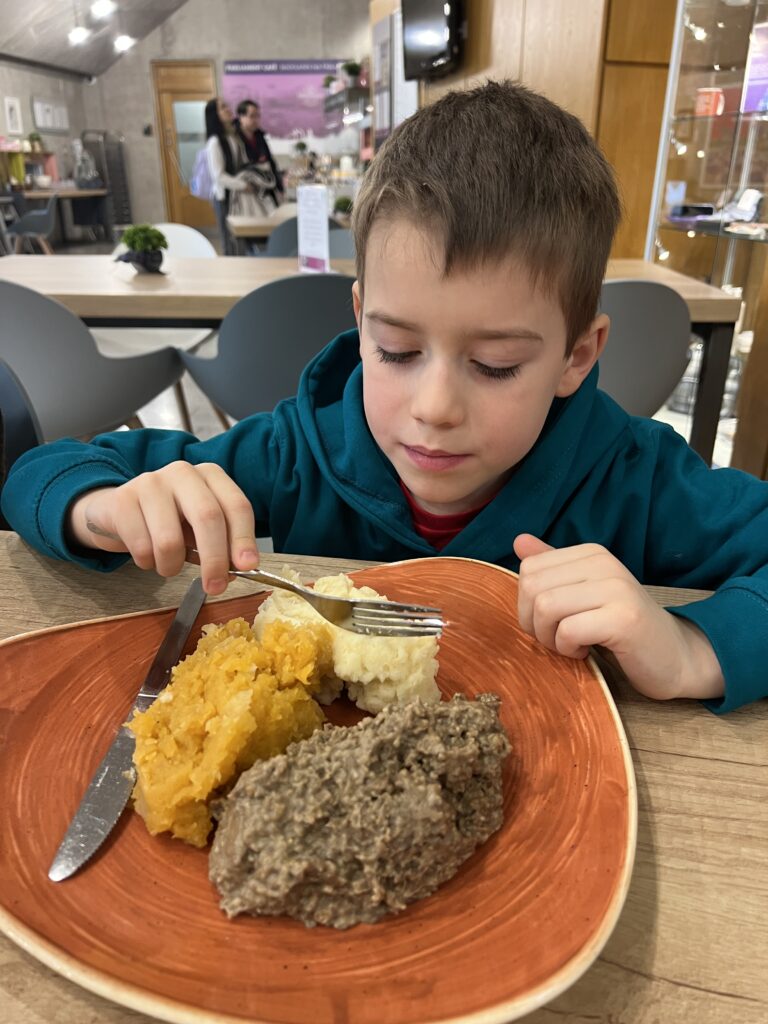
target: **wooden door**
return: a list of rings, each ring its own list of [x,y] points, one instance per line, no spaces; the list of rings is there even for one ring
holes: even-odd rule
[[[215,216],[210,202],[196,198],[190,192],[188,186],[197,153],[206,144],[204,110],[206,102],[216,95],[216,83],[213,63],[209,61],[152,61],[152,69],[161,159],[166,215],[168,221],[198,228],[216,225]]]

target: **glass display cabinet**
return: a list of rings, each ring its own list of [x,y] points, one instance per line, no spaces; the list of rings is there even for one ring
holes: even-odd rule
[[[768,0],[680,0],[671,64],[665,116],[645,257],[742,296],[742,315],[735,335],[742,348],[735,358],[745,359],[752,334],[760,329],[763,281],[768,240]],[[734,409],[723,409],[723,415],[734,415]]]

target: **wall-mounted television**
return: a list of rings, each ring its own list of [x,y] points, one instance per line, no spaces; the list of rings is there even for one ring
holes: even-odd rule
[[[465,30],[461,0],[401,0],[404,59],[404,76],[406,80],[436,78],[455,70],[460,63]]]

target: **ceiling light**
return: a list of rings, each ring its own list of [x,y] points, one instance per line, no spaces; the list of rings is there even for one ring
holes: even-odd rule
[[[104,19],[110,16],[117,8],[117,4],[112,0],[95,0],[90,9],[94,18],[100,19]]]
[[[130,36],[124,35],[119,35],[114,42],[114,49],[119,52],[124,52],[131,48],[135,44],[136,40]]]
[[[84,26],[75,26],[68,34],[68,38],[71,45],[78,45],[83,43],[91,34],[90,30]]]

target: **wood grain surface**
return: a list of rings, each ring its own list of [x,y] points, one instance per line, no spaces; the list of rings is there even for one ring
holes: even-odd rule
[[[765,870],[768,830],[768,701],[717,718],[694,702],[655,703],[642,698],[614,675],[610,682],[628,739],[636,775],[639,811],[636,860],[627,899],[613,934],[596,962],[579,981],[552,1002],[524,1018],[527,1024],[764,1024],[768,1019],[768,893]],[[58,624],[177,604],[193,574],[191,567],[175,580],[163,580],[129,566],[110,576],[86,572],[71,565],[52,562],[31,551],[14,533],[0,534],[0,637]],[[95,996],[45,967],[5,938],[0,936],[0,1020],[5,1024],[146,1024],[153,1019]],[[330,572],[359,568],[364,563],[293,556],[264,556],[263,565],[278,571],[283,564],[295,565],[307,579]],[[694,592],[648,588],[661,604],[678,604],[704,595]],[[249,593],[249,584],[238,581],[228,595]]]
[[[0,259],[0,278],[31,288],[57,300],[81,317],[126,317],[151,319],[158,316],[208,319],[222,317],[244,295],[262,285],[298,272],[297,260],[293,258],[267,258],[219,257],[208,259],[186,259],[167,257],[163,263],[164,275],[139,275],[127,264],[117,263],[108,255],[14,255]],[[735,323],[740,311],[741,300],[703,282],[641,259],[609,260],[606,279],[628,278],[657,281],[675,289],[687,303],[692,322]],[[340,273],[355,275],[355,260],[334,260],[331,266]]]

